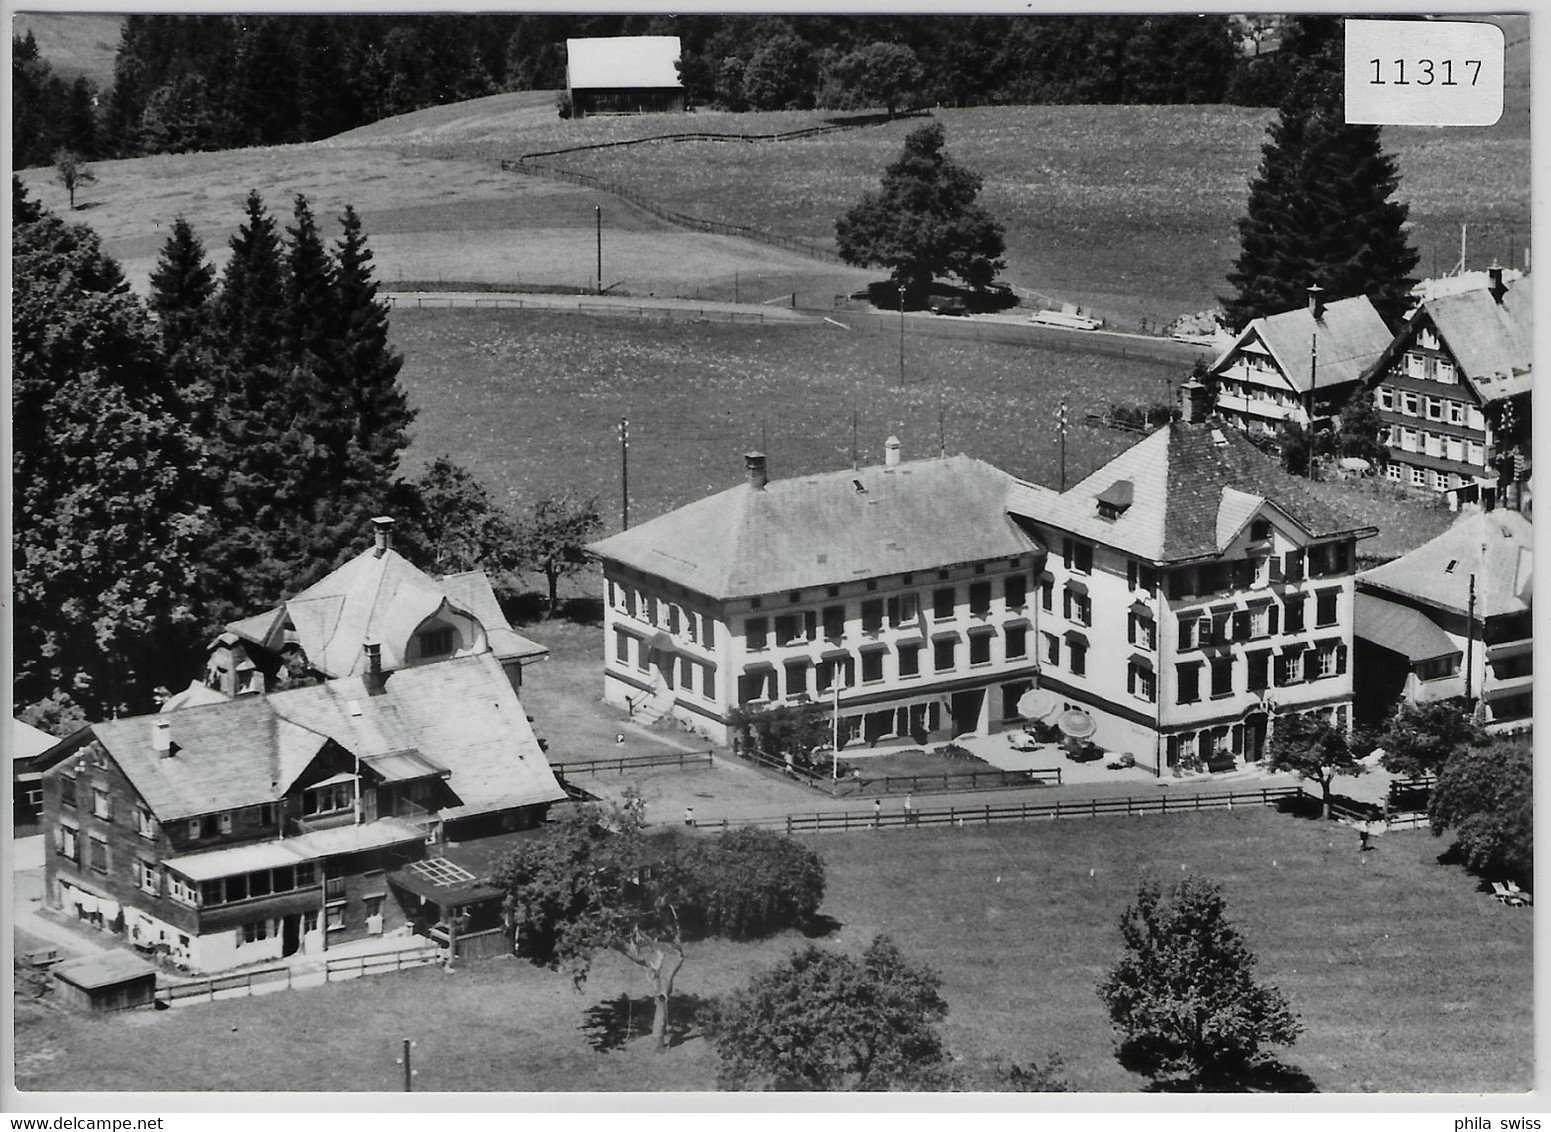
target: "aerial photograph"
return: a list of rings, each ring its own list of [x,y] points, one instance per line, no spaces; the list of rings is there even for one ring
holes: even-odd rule
[[[5,632],[9,650],[11,1004],[0,1109],[63,1114],[244,1111],[504,1111],[788,1108],[1069,1112],[1085,1105],[1293,1112],[1409,1103],[1453,1114],[1535,1111],[1531,16],[1488,11],[1348,18],[1310,11],[1065,13],[994,3],[984,10],[513,10],[12,11]]]

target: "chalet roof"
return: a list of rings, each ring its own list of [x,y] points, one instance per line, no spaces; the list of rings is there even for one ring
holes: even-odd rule
[[[676,65],[680,55],[680,38],[675,36],[567,38],[568,70],[568,87],[573,88],[679,88],[681,84]]]
[[[1214,557],[1223,551],[1250,519],[1268,505],[1311,537],[1371,534],[1375,531],[1318,499],[1298,478],[1290,476],[1231,427],[1213,422],[1190,424],[1172,420],[1065,492],[1017,481],[1008,495],[1008,511],[1160,564]],[[1114,520],[1100,516],[1097,501],[1119,481],[1131,482],[1134,503]]]
[[[1428,319],[1467,380],[1486,403],[1530,391],[1533,352],[1532,329],[1532,280],[1526,277],[1509,284],[1500,304],[1494,300],[1489,289],[1476,289],[1425,301],[1413,319]]]
[[[336,826],[278,840],[265,841],[173,857],[164,864],[195,882],[321,859],[346,853],[362,852],[425,839],[424,830],[402,819],[387,817],[359,824]]]
[[[286,643],[285,629],[289,624],[311,667],[331,678],[361,673],[368,667],[363,644],[374,639],[381,645],[383,667],[396,668],[403,664],[414,629],[445,605],[470,616],[482,626],[490,650],[500,659],[533,659],[547,654],[546,648],[514,632],[500,608],[487,577],[482,571],[460,572],[438,580],[416,567],[391,547],[381,550],[371,547],[275,609],[226,625],[229,632],[274,651]]]
[[[1530,611],[1532,598],[1534,536],[1531,522],[1518,512],[1500,510],[1462,515],[1451,528],[1399,558],[1358,575],[1358,587],[1371,593],[1400,595],[1431,606],[1464,615],[1469,613],[1471,578],[1475,583],[1475,614],[1479,619]]]
[[[601,558],[635,568],[719,600],[772,593],[1023,554],[1039,546],[1006,516],[1007,492],[1013,478],[989,464],[962,455],[773,480],[760,489],[747,483],[702,499],[591,545],[590,549]]]
[[[121,719],[93,725],[91,729],[161,821],[278,800],[330,740],[367,763],[383,759],[394,775],[450,772],[450,786],[461,804],[441,813],[449,818],[563,799],[523,709],[496,657],[485,653],[389,672],[381,695],[370,695],[363,677],[355,676],[266,695],[252,695],[166,714]],[[163,758],[152,747],[152,724],[167,723],[177,753]]]
[[[1253,320],[1211,366],[1213,372],[1224,370],[1241,347],[1258,340],[1272,356],[1280,372],[1294,389],[1303,394],[1310,390],[1311,341],[1318,349],[1313,385],[1321,389],[1359,380],[1378,361],[1393,337],[1366,295],[1326,303],[1322,318],[1316,322],[1310,309],[1306,306]]]

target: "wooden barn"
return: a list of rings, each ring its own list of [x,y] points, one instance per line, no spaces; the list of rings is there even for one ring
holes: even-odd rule
[[[599,114],[624,114],[681,111],[685,108],[684,90],[676,68],[680,57],[680,41],[678,36],[638,36],[567,39],[567,90],[574,118]]]
[[[153,1004],[157,972],[148,962],[126,951],[112,950],[62,963],[52,969],[60,1001],[73,1008],[98,1012],[114,1011]]]

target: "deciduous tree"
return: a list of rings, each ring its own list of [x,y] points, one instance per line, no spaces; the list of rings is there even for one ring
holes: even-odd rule
[[[78,189],[97,180],[95,173],[80,155],[69,149],[59,149],[54,155],[54,164],[57,182],[68,192],[69,206],[72,211],[77,209],[76,196]]]
[[[1502,873],[1533,885],[1533,750],[1530,743],[1499,739],[1482,746],[1469,746],[1459,749],[1440,770],[1429,804],[1430,825],[1435,835],[1452,832],[1466,864],[1480,873]]]
[[[1125,953],[1097,988],[1117,1033],[1117,1057],[1125,1068],[1149,1077],[1159,1089],[1171,1091],[1235,1091],[1245,1089],[1270,1060],[1268,1047],[1290,1045],[1302,1029],[1279,990],[1254,980],[1255,958],[1237,929],[1228,920],[1221,888],[1206,880],[1188,878],[1173,887],[1168,904],[1154,881],[1143,880],[1134,903],[1125,909],[1120,924]]]
[[[1485,745],[1490,737],[1472,717],[1469,705],[1462,698],[1418,703],[1400,702],[1375,741],[1385,750],[1380,762],[1387,771],[1409,777],[1418,777],[1438,774],[1456,753]]]
[[[522,562],[522,543],[516,520],[471,472],[444,455],[436,458],[412,484],[417,502],[417,536],[426,556],[442,572],[483,569],[500,575],[518,568]]]
[[[596,497],[580,498],[566,494],[544,496],[535,503],[521,526],[523,557],[529,568],[543,574],[547,582],[549,609],[552,616],[559,608],[558,587],[560,579],[576,572],[586,564],[585,546],[603,527]]]
[[[952,275],[977,288],[988,286],[1003,267],[1004,236],[1002,226],[976,201],[982,184],[979,175],[961,166],[944,153],[945,130],[935,122],[910,132],[900,156],[886,168],[879,191],[869,193],[836,223],[838,249],[845,263],[889,267],[893,281],[907,288],[907,301],[918,306],[924,301],[934,277]]]
[[[915,52],[903,44],[874,41],[842,57],[835,66],[843,85],[856,103],[863,106],[884,106],[891,120],[899,108],[909,104],[920,95],[922,75],[921,67]]]
[[[1344,730],[1334,725],[1324,711],[1282,714],[1276,718],[1268,748],[1267,767],[1274,772],[1286,771],[1315,782],[1321,787],[1323,815],[1329,817],[1331,789],[1335,778],[1341,775],[1351,776],[1363,773],[1363,768],[1350,748]]]
[[[881,1090],[937,1084],[948,1054],[937,1026],[946,1016],[948,1007],[940,992],[941,979],[933,969],[907,960],[888,936],[877,936],[860,957],[809,945],[723,1001],[708,1031],[720,1059],[719,1082],[725,1088],[795,1090]]]

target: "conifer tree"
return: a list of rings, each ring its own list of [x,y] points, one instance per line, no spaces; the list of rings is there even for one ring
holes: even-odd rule
[[[268,361],[274,358],[283,341],[285,301],[284,275],[280,244],[273,219],[269,215],[257,190],[252,190],[246,200],[247,219],[230,242],[231,255],[223,275],[219,303],[219,321],[232,357],[241,361]]]
[[[170,353],[206,335],[209,331],[215,293],[215,271],[206,258],[204,247],[185,218],[181,215],[174,221],[173,230],[150,277],[150,306],[160,320],[163,342]]]
[[[116,264],[102,253],[96,235],[22,201],[13,218],[13,480],[16,694],[18,705],[70,697],[91,718],[151,709],[150,689],[186,677],[186,659],[202,628],[192,580],[207,521],[196,484],[205,458],[201,445],[172,410],[157,337],[144,308],[130,293]]]
[[[1241,253],[1228,279],[1236,294],[1223,300],[1228,323],[1240,329],[1256,318],[1295,308],[1305,302],[1307,286],[1316,282],[1336,299],[1367,294],[1382,317],[1395,327],[1406,311],[1418,256],[1404,232],[1409,206],[1392,199],[1400,183],[1395,160],[1382,150],[1379,126],[1345,123],[1338,68],[1332,63],[1334,48],[1325,47],[1308,59],[1295,77],[1270,128],[1257,177],[1251,182],[1247,213],[1239,222]]]

